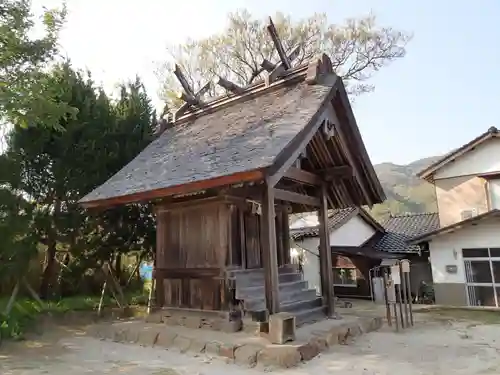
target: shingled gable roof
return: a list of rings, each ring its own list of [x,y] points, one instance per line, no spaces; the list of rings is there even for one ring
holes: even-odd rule
[[[127,165],[102,185],[84,197],[80,202],[87,207],[130,203],[197,191],[242,182],[263,180],[269,167],[276,169],[276,164],[290,148],[297,147],[301,138],[320,125],[325,107],[338,92],[348,120],[347,124],[354,138],[353,145],[356,149],[364,173],[361,182],[369,187],[372,203],[380,202],[385,198],[379,181],[370,162],[353,116],[342,81],[334,74],[323,74],[316,84],[306,83],[307,65],[306,65],[286,72],[284,78],[269,85],[260,83],[249,88],[241,96],[218,99],[204,107],[194,110],[178,119],[173,127],[166,130]]]
[[[399,253],[418,253],[421,248],[417,245],[412,243],[413,239],[439,229],[439,218],[437,213],[408,213],[400,215],[391,216],[381,223],[386,232],[382,235],[375,238],[370,243],[375,249],[386,252]]]
[[[341,227],[345,224],[352,218],[357,215],[358,215],[368,224],[378,231],[383,232],[384,230],[380,224],[371,217],[363,208],[357,207],[350,207],[342,209],[335,209],[330,212],[328,218],[328,228],[330,232]],[[290,235],[295,240],[300,240],[306,237],[314,237],[318,236],[319,230],[319,225],[314,226],[309,226],[300,228],[290,229]]]
[[[431,182],[435,173],[440,169],[457,158],[470,151],[486,141],[495,137],[500,137],[500,131],[495,127],[490,127],[486,132],[475,138],[471,141],[456,149],[455,149],[433,163],[421,171],[417,173],[417,177],[427,180]]]
[[[481,222],[494,218],[500,218],[500,210],[494,209],[484,213],[462,221],[444,227],[436,228],[435,230],[420,234],[409,241],[410,244],[415,245],[428,241],[437,236],[453,232],[462,228],[470,226],[479,224]]]

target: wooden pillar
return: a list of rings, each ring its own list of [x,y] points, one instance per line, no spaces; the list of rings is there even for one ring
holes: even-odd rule
[[[156,272],[157,268],[164,268],[165,239],[166,235],[165,231],[166,227],[165,226],[167,217],[166,213],[161,211],[162,210],[157,210],[156,215],[156,251],[154,259],[154,270],[153,277],[155,278],[156,300],[156,307],[163,307],[165,302],[164,281],[164,276],[163,272]]]
[[[266,304],[269,314],[273,314],[279,312],[279,283],[278,272],[275,219],[274,198],[274,191],[272,187],[266,185],[264,189],[262,200],[261,225],[261,240],[263,261],[265,276],[265,288]]]
[[[320,244],[319,253],[321,285],[321,288],[323,300],[323,304],[327,309],[327,314],[330,318],[334,312],[334,298],[332,266],[332,257],[329,240],[329,234],[327,221],[328,219],[328,207],[326,185],[323,183],[319,189],[320,207],[318,211]]]
[[[283,224],[282,231],[283,239],[284,259],[284,264],[286,265],[291,263],[290,252],[290,237],[289,218],[288,214],[287,207],[283,207],[283,210],[281,211],[282,219],[282,226]]]

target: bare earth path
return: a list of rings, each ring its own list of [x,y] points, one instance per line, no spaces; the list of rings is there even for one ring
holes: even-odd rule
[[[386,329],[363,336],[350,346],[337,346],[332,350],[295,369],[275,371],[292,375],[318,374],[383,375],[450,375],[495,375],[500,374],[500,325],[490,324],[472,324],[466,321],[437,321],[427,314],[422,314],[415,328],[398,334]],[[201,355],[197,357],[181,354],[175,351],[127,345],[101,341],[71,332],[59,330],[36,341],[31,340],[0,347],[0,375],[37,375],[41,374],[62,375],[104,374],[119,375],[175,375],[179,374],[232,375],[264,374],[264,369],[248,369],[225,363],[221,360]]]

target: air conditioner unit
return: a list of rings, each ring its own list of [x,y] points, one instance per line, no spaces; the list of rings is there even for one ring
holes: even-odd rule
[[[473,209],[462,210],[461,213],[461,219],[464,220],[470,219],[478,215],[478,210],[475,208],[471,208]]]

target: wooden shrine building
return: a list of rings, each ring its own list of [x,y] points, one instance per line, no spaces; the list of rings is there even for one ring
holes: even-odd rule
[[[210,101],[202,101],[203,92],[194,93],[177,67],[176,72],[184,90],[180,96],[186,102],[175,114],[164,121],[161,134],[132,161],[102,185],[83,198],[80,203],[88,208],[149,202],[154,203],[157,223],[157,243],[155,265],[156,299],[159,306],[205,310],[228,311],[241,304],[248,310],[266,309],[271,314],[281,310],[299,313],[305,299],[309,310],[333,314],[332,258],[326,224],[328,209],[375,204],[384,201],[384,193],[367,154],[342,81],[333,71],[330,59],[325,54],[304,65],[293,67],[291,63],[298,49],[286,56],[271,21],[269,30],[281,58],[277,65],[264,60],[263,70],[269,72],[264,79],[246,87],[240,87],[221,78],[218,84],[228,90],[226,94]],[[290,266],[288,214],[315,210],[319,211],[322,298],[311,293]]]

